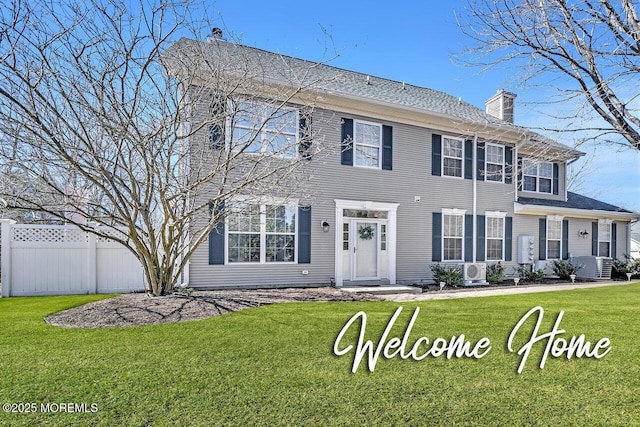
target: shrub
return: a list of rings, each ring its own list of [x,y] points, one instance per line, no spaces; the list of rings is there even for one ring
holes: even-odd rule
[[[575,274],[584,266],[580,265],[574,264],[569,261],[557,260],[553,262],[553,270],[554,274],[558,276],[562,280],[570,280],[570,276]]]
[[[612,271],[612,279],[622,279],[627,280],[627,276],[626,273],[632,273],[632,278],[636,278],[640,277],[640,259],[632,260],[631,261],[627,255],[628,262],[626,262],[616,259],[613,260]]]
[[[446,286],[450,286],[455,287],[462,285],[463,281],[463,273],[461,268],[457,266],[452,267],[442,266],[436,264],[431,265],[431,269],[433,276],[433,280],[438,284],[441,282],[445,282]]]
[[[543,270],[539,270],[535,271],[526,265],[520,265],[516,270],[518,275],[524,283],[541,283],[544,279],[545,275]]]
[[[618,259],[613,259],[611,279],[627,279],[626,273],[631,272],[629,269],[629,264],[625,262]]]
[[[499,283],[503,281],[505,276],[504,271],[504,267],[499,263],[491,265],[488,265],[486,274],[488,282],[493,283]]]

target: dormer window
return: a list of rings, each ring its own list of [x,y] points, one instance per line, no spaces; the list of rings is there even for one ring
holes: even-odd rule
[[[553,163],[545,162],[538,162],[531,159],[523,159],[522,166],[522,187],[523,191],[527,191],[551,194],[553,191]]]

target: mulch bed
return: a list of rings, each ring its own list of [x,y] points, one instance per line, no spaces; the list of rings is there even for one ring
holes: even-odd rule
[[[244,309],[284,302],[319,301],[376,301],[381,299],[369,294],[357,294],[328,287],[321,288],[296,288],[274,289],[201,291],[193,292],[190,296],[180,295],[172,295],[160,297],[153,297],[146,294],[127,294],[87,304],[47,316],[44,320],[51,325],[72,328],[87,328],[110,327],[137,326],[176,322],[202,319]]]

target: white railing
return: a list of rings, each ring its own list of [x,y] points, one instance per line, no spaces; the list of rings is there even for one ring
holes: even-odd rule
[[[30,225],[18,224],[10,220],[0,220],[0,264],[2,296],[23,296],[69,294],[117,293],[145,290],[144,279],[141,265],[132,252],[118,243],[104,239],[83,231],[74,226],[44,225]]]

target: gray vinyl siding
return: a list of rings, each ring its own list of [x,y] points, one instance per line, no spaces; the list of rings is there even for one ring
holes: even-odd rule
[[[335,276],[335,243],[336,229],[342,224],[335,224],[335,199],[392,203],[398,203],[397,217],[396,278],[398,283],[415,283],[431,281],[432,247],[432,213],[447,208],[464,209],[469,216],[473,213],[473,180],[432,175],[432,134],[441,132],[427,128],[383,121],[368,117],[318,110],[313,113],[313,133],[318,136],[316,144],[323,140],[328,151],[314,156],[307,166],[311,179],[305,183],[299,197],[300,203],[312,205],[311,264],[295,264],[209,265],[206,240],[196,251],[190,262],[190,285],[202,288],[225,287],[303,286],[328,285]],[[375,122],[393,127],[393,170],[366,169],[342,164],[339,146],[341,139],[341,121],[342,117]],[[486,181],[477,181],[476,215],[485,215],[485,211],[501,211],[513,218],[512,239],[512,262],[504,263],[507,276],[512,277],[516,273],[518,235],[533,235],[535,259],[539,252],[539,216],[513,215],[515,185]],[[569,222],[569,251],[573,256],[590,255],[592,241],[578,236],[578,229],[591,230],[591,221],[568,218]],[[617,253],[620,257],[626,252],[626,224],[618,223]],[[559,171],[560,195],[553,198],[564,198],[565,166],[561,165]],[[321,231],[320,222],[327,219],[331,227],[328,233]],[[210,153],[205,150],[204,161],[212,161]],[[421,201],[415,203],[414,196],[419,196]],[[523,193],[529,196],[535,193]]]
[[[208,265],[208,247],[205,243],[198,248],[190,263],[190,284],[197,287],[283,285],[294,284],[329,284],[335,273],[335,226],[335,206],[334,199],[398,203],[396,270],[398,283],[413,282],[431,279],[431,213],[446,208],[466,209],[468,215],[472,213],[472,180],[431,175],[431,136],[434,131],[424,128],[377,120],[370,117],[356,116],[316,110],[313,119],[313,131],[328,144],[336,144],[327,155],[314,156],[309,165],[312,177],[303,193],[311,197],[300,197],[301,203],[308,198],[312,206],[312,243],[311,264]],[[341,140],[341,117],[365,120],[393,126],[393,170],[378,170],[342,165],[339,150],[334,150]],[[513,214],[513,185],[478,181],[478,214],[484,214],[485,210],[500,210]],[[329,233],[322,232],[319,223],[326,219],[332,225]],[[414,196],[420,196],[421,202],[414,202]],[[309,275],[302,275],[302,270],[307,270]]]

